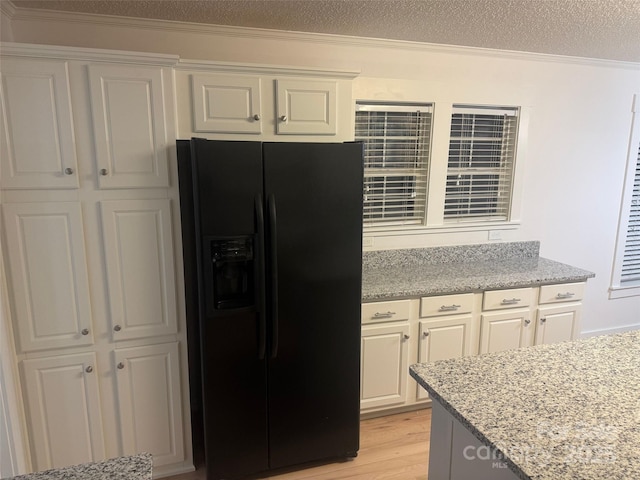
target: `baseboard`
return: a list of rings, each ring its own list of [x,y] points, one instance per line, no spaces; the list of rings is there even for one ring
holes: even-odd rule
[[[157,467],[153,466],[153,479],[155,479],[172,476],[195,471],[195,468],[192,462],[182,462],[184,463],[166,465]]]
[[[406,406],[402,406],[394,408],[388,408],[367,412],[362,412],[359,419],[364,420],[390,415],[407,412],[431,407],[431,400],[427,400],[422,402]]]
[[[640,324],[634,324],[608,329],[601,329],[581,332],[580,338],[586,338],[603,335],[621,333],[627,332],[629,331],[640,330]]]

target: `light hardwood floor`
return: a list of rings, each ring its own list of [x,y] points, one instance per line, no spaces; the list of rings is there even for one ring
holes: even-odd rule
[[[431,408],[361,421],[360,451],[355,459],[311,467],[296,471],[280,472],[266,476],[258,476],[245,479],[296,480],[427,480],[427,473],[431,416]],[[206,477],[204,469],[195,472],[169,477],[168,480],[204,480]]]

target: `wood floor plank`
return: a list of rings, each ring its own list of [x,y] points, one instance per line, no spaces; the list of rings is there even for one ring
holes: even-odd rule
[[[284,471],[249,477],[243,480],[421,480],[427,480],[430,426],[431,422],[431,408],[419,410],[365,420],[361,421],[360,449],[357,457],[349,460],[319,465],[293,471]],[[207,477],[203,468],[195,472],[170,477],[166,480],[203,480]]]

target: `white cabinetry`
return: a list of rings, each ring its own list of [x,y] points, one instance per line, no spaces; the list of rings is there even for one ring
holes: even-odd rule
[[[585,283],[573,283],[571,284],[549,285],[540,287],[539,304],[537,311],[536,344],[554,343],[576,339],[580,331],[581,299],[583,298]]]
[[[152,200],[118,200],[101,202],[101,209],[112,324],[112,333],[114,340],[121,340],[177,333],[177,316],[175,278],[173,262],[173,246],[171,230],[171,215],[169,199],[154,199]]]
[[[0,121],[0,187],[9,189],[30,188],[44,188],[59,189],[78,188],[77,163],[71,105],[68,66],[67,62],[62,60],[36,60],[16,58],[2,58],[1,70]]]
[[[165,100],[171,97],[171,71],[162,68],[121,65],[99,65],[88,65],[96,159],[100,188],[168,187],[169,138],[168,111],[173,106]]]
[[[94,352],[24,360],[23,365],[24,385],[28,405],[30,433],[35,471],[40,471],[88,462],[104,460],[105,455],[96,359]]]
[[[534,300],[534,288],[529,288],[488,291],[483,294],[483,311],[481,318],[480,353],[490,353],[533,345],[534,340],[532,320],[532,311],[530,306]]]
[[[150,452],[154,457],[154,467],[175,463],[184,460],[184,455],[179,377],[178,342],[146,346],[116,349],[114,354],[120,417],[120,429],[122,436],[123,454],[128,455],[140,452]]]
[[[175,131],[172,66],[176,57],[155,56],[49,47],[31,48],[17,45],[2,49],[2,216],[9,299],[21,372],[33,471],[147,451],[154,455],[154,475],[167,475],[191,470],[189,414],[181,379],[186,372],[186,351],[179,345],[186,340],[180,310],[182,291],[175,244],[179,239],[173,223],[178,198],[175,163]]]
[[[9,263],[18,338],[21,351],[27,351],[87,345],[93,344],[93,330],[84,239],[84,230],[80,205],[75,202],[55,202],[9,203],[3,205],[3,218],[9,256]]]
[[[475,354],[477,350],[477,342],[473,342],[475,329],[472,314],[474,303],[474,293],[467,294],[427,297],[421,298],[421,305],[420,316],[428,318],[419,322],[419,347],[418,363],[431,362]],[[418,385],[417,390],[417,398],[420,400],[429,398],[426,391]]]
[[[407,396],[408,366],[410,331],[410,323],[411,301],[407,300],[364,304],[362,310],[361,379],[361,409],[365,410],[404,404]]]
[[[179,117],[184,119],[179,137],[203,136],[215,139],[238,139],[276,141],[345,141],[353,139],[353,128],[352,81],[357,72],[292,69],[279,67],[249,66],[233,68],[230,64],[220,65],[213,63],[206,69],[206,65],[185,62],[184,68],[199,68],[197,73],[186,70],[177,77],[178,91]],[[191,91],[190,99],[181,98]],[[183,128],[191,123],[191,132]]]

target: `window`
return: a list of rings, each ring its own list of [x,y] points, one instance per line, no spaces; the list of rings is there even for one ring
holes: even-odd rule
[[[490,220],[505,221],[509,219],[517,132],[517,109],[502,109],[454,105],[451,122],[444,213],[445,221],[467,221]]]
[[[640,94],[635,94],[633,105],[633,115],[629,148],[627,169],[620,218],[618,234],[618,242],[616,250],[610,298],[615,298],[636,295],[640,295],[640,121],[638,117],[640,109]]]
[[[364,142],[364,163],[363,222],[365,227],[377,225],[424,225],[427,198],[427,182],[430,146],[432,109],[430,105],[390,105],[370,103],[358,103],[356,107],[355,139]]]

